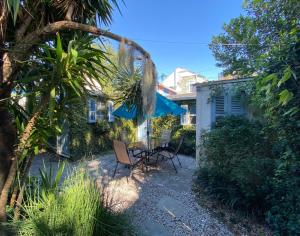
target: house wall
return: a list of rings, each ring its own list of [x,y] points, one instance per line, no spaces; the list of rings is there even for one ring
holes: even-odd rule
[[[208,102],[210,97],[210,90],[208,86],[204,87],[197,87],[196,108],[196,122],[197,120],[196,127],[196,161],[199,165],[200,161],[199,159],[200,157],[199,152],[200,152],[199,148],[201,133],[205,130],[209,130],[211,127],[211,122],[212,116],[211,118],[212,111],[212,107],[211,103]]]
[[[97,154],[103,151],[110,150],[112,149],[112,141],[115,139],[121,140],[125,138],[129,142],[135,141],[136,135],[136,129],[135,125],[132,121],[116,118],[113,122],[109,122],[107,102],[104,98],[98,97],[92,97],[98,102],[106,105],[101,108],[102,112],[100,116],[97,116],[97,122],[93,123],[89,123],[88,113],[89,115],[88,101],[84,99],[79,99],[77,104],[72,105],[65,113],[65,118],[68,124],[68,128],[65,133],[56,137],[61,145],[58,149],[63,150],[68,150],[70,159],[75,160],[83,158],[85,155],[89,155],[90,153]],[[67,134],[67,140],[64,138]]]
[[[213,82],[202,84],[197,86],[196,109],[197,118],[196,131],[196,160],[198,165],[201,165],[200,154],[201,151],[199,147],[201,143],[201,136],[203,132],[209,130],[211,128],[217,117],[216,110],[216,100],[212,96],[212,85],[220,86],[222,92],[221,96],[224,96],[224,114],[220,117],[227,115],[243,115],[248,118],[252,117],[250,110],[247,108],[247,104],[242,104],[240,101],[238,107],[236,101],[231,91],[234,85],[244,82],[249,81],[249,79],[236,79],[229,81],[224,80],[224,81]]]

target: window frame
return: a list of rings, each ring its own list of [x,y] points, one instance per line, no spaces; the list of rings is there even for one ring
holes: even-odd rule
[[[97,106],[97,102],[95,98],[89,97],[88,100],[88,120],[87,118],[88,123],[96,123],[97,117],[96,119]],[[94,107],[92,107],[92,102],[94,103]]]
[[[181,106],[180,104],[181,108],[185,109],[186,111],[185,113],[180,115],[180,124],[183,125],[188,125],[189,123],[189,115],[188,104],[181,104]]]

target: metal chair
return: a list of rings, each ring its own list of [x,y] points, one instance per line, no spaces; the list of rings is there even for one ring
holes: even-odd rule
[[[177,169],[174,163],[173,159],[176,158],[181,168],[182,166],[178,156],[178,153],[181,147],[184,140],[184,136],[182,136],[179,141],[178,145],[176,149],[170,148],[172,147],[167,147],[161,148],[158,152],[156,163],[158,162],[158,159],[159,157],[166,158],[171,161],[176,173],[177,173]]]
[[[138,158],[129,155],[128,152],[127,148],[125,143],[121,141],[114,140],[113,143],[114,150],[116,157],[116,159],[117,163],[114,171],[113,178],[114,178],[119,163],[129,166],[131,170],[130,177],[132,173],[132,171],[133,169],[140,164],[142,165],[142,171],[144,171],[145,157],[142,156],[142,155]]]

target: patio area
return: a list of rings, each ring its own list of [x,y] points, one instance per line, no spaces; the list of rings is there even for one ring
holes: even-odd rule
[[[134,169],[130,178],[130,170],[124,166],[120,165],[114,178],[112,178],[113,173],[116,163],[114,154],[111,153],[107,154],[93,156],[93,160],[84,161],[84,165],[95,179],[96,183],[103,187],[103,192],[106,202],[114,211],[127,213],[135,228],[136,235],[161,235],[159,236],[169,235],[233,235],[227,227],[217,219],[211,215],[208,210],[199,206],[191,189],[193,180],[193,174],[196,167],[194,158],[182,155],[179,156],[182,166],[181,168],[175,160],[178,172],[177,175],[170,161],[159,162],[158,166],[150,166],[147,171],[143,173],[140,168]],[[44,157],[42,158],[36,158],[32,166],[30,174],[38,176],[38,169],[44,164],[50,168],[50,161],[54,170],[58,163],[48,158]],[[70,162],[66,165],[65,176],[74,168],[80,164]]]

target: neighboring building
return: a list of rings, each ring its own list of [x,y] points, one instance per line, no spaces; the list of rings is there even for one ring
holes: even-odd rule
[[[251,117],[251,115],[245,104],[241,104],[242,95],[237,95],[233,93],[234,89],[232,89],[235,84],[241,83],[250,81],[250,79],[234,79],[230,80],[221,80],[208,82],[204,83],[200,83],[195,85],[197,90],[196,111],[197,122],[196,123],[196,159],[199,165],[199,145],[201,141],[201,135],[203,131],[211,129],[216,120],[220,119],[227,115],[241,115]],[[219,89],[213,89],[214,87]]]
[[[158,84],[157,89],[158,92],[163,95],[174,101],[180,105],[188,112],[180,117],[181,125],[196,125],[196,90],[194,85],[197,83],[202,83],[208,80],[204,77],[195,73],[191,72],[186,69],[182,68],[176,68],[175,71],[165,78],[162,82]]]
[[[174,72],[172,72],[168,77],[161,82],[162,85],[166,87],[174,90],[177,94],[181,94],[195,92],[195,89],[193,85],[197,83],[201,83],[207,81],[205,77],[189,71],[187,69],[181,68],[176,68]]]

